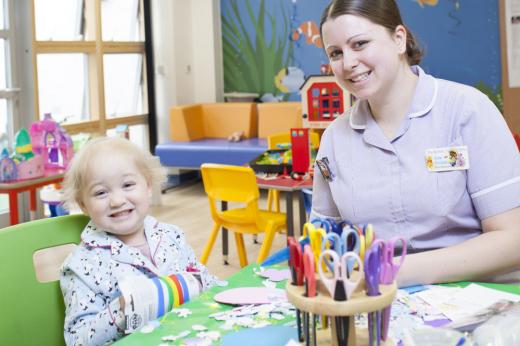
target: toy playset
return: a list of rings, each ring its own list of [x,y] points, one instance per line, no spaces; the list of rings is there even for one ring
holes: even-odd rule
[[[66,133],[60,125],[53,120],[50,114],[46,114],[44,120],[33,123],[28,132],[24,127],[16,134],[15,139],[14,152],[10,155],[6,145],[1,151],[0,156],[0,182],[10,182],[19,180],[34,179],[45,175],[45,171],[49,169],[65,169],[72,158],[74,152],[72,140]]]
[[[53,120],[50,114],[46,113],[43,120],[32,124],[29,131],[31,136],[31,140],[34,152],[36,154],[42,155],[46,169],[59,168],[65,169],[71,160],[74,153],[73,142],[71,138],[59,124]]]
[[[302,106],[303,127],[308,128],[326,128],[334,119],[352,106],[352,102],[350,93],[340,87],[336,81],[334,76],[326,75],[314,75],[308,77],[300,89]]]

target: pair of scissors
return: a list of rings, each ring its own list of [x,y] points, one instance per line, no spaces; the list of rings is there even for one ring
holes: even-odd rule
[[[304,275],[305,295],[307,297],[315,297],[317,294],[316,286],[315,267],[314,255],[309,245],[305,245],[304,249],[303,258]],[[316,316],[308,312],[304,312],[304,325],[306,345],[316,345]],[[312,334],[310,333],[312,328]]]
[[[291,273],[292,284],[299,286],[303,285],[304,275],[304,267],[303,261],[302,250],[299,242],[293,237],[288,237],[289,257],[289,265]],[[303,340],[301,313],[299,309],[296,309],[296,317],[298,338],[301,343]]]
[[[355,263],[358,263],[361,272],[363,269],[363,264],[357,253],[353,252],[347,252],[340,256],[339,254],[332,250],[325,250],[320,254],[318,264],[318,270],[320,277],[320,279],[332,298],[336,301],[345,301],[349,299],[359,284],[361,279],[361,275],[355,280],[351,280],[349,271],[348,270],[348,263],[350,259],[353,259]],[[338,343],[340,345],[346,345],[348,340],[350,317],[342,317],[336,316],[335,319]],[[332,262],[333,267],[332,271],[332,278],[323,272],[323,263],[328,256]]]
[[[358,227],[358,231],[360,236],[360,249],[359,253],[361,258],[363,259],[365,255],[365,253],[369,248],[373,242],[375,238],[375,233],[374,233],[372,224],[368,224],[362,228]]]
[[[310,223],[320,228],[324,228],[327,234],[333,230],[334,226],[334,224],[332,220],[321,218],[315,218],[311,220]]]
[[[335,251],[339,256],[343,256],[346,252],[353,252],[359,255],[360,247],[360,238],[358,233],[353,229],[347,225],[343,227],[341,235],[332,232],[325,235],[322,240],[321,248],[321,252],[325,251],[327,246]],[[352,257],[348,261],[348,274],[350,275],[354,267],[355,261]],[[332,272],[332,264],[325,258],[324,262],[327,266]]]
[[[322,241],[323,237],[327,234],[325,230],[321,228],[316,228],[312,223],[308,222],[303,225],[302,238],[308,237],[312,251],[314,255],[314,261],[316,262],[318,261],[318,257],[321,251],[322,247]]]
[[[373,242],[372,247],[380,247],[380,260],[381,264],[380,281],[383,284],[389,284],[393,283],[398,272],[405,259],[407,251],[407,245],[406,240],[402,237],[395,237],[387,241],[385,241],[378,239]],[[389,323],[391,312],[391,305],[383,309],[382,327],[381,325],[382,333],[382,339],[386,340],[388,335]],[[401,243],[401,254],[400,258],[396,263],[394,260],[394,256],[396,243]]]
[[[380,283],[381,261],[381,251],[380,247],[376,245],[369,248],[364,259],[365,271],[365,281],[366,291],[368,296],[375,296],[380,295],[379,285]],[[380,346],[381,334],[381,314],[379,310],[374,312],[369,312],[368,317],[369,346]]]

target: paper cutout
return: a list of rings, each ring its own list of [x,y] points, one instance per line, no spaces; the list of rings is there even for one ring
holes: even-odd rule
[[[221,346],[241,346],[245,345],[252,346],[275,345],[286,345],[290,340],[298,338],[296,328],[283,326],[267,326],[269,327],[246,329],[233,333],[225,335],[222,339]]]
[[[214,296],[214,300],[220,303],[235,305],[262,304],[266,304],[277,301],[278,302],[287,301],[285,290],[276,288],[258,287],[244,287],[240,288],[236,288],[227,290],[219,293]]]
[[[272,281],[277,282],[288,279],[291,277],[290,270],[288,269],[284,269],[280,270],[278,269],[274,269],[270,268],[272,269],[268,269],[258,272],[257,274]]]

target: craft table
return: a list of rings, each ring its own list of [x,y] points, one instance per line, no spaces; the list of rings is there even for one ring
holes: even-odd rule
[[[214,287],[180,307],[190,309],[193,313],[185,318],[180,317],[172,312],[166,314],[160,321],[160,326],[156,328],[150,333],[137,332],[129,335],[118,341],[115,345],[135,345],[141,346],[152,345],[156,346],[165,343],[169,345],[181,345],[180,341],[172,342],[164,342],[161,338],[168,335],[177,335],[186,330],[190,330],[192,325],[197,324],[203,325],[210,330],[218,330],[223,337],[227,332],[218,327],[224,323],[208,317],[208,315],[232,309],[232,306],[221,304],[214,302],[213,297],[218,293],[231,288],[244,287],[261,287],[264,279],[254,273],[254,269],[260,267],[256,264],[251,264],[229,278],[228,279],[229,285],[226,287]],[[502,291],[520,295],[520,286],[514,285],[479,283],[480,285]],[[271,320],[272,325],[283,325],[289,322],[287,318],[279,321],[275,320]],[[367,343],[366,336],[358,334],[359,345],[363,345]],[[453,286],[464,287],[470,284],[469,282],[460,282],[446,285]],[[286,280],[276,283],[276,288],[284,288],[286,284]],[[288,267],[284,265],[276,265],[268,268],[284,269]],[[327,335],[328,330],[324,330]],[[234,330],[228,332],[234,332]]]
[[[313,182],[311,178],[307,178],[299,181],[286,177],[279,176],[273,179],[267,179],[257,178],[257,184],[260,189],[273,189],[285,192],[286,206],[287,237],[294,236],[294,228],[293,201],[295,194],[298,196],[299,215],[300,225],[299,232],[300,234],[306,221],[306,215],[303,197],[300,191],[307,188],[312,188]],[[223,227],[222,240],[222,251],[225,265],[227,264],[228,250],[228,231]],[[227,210],[227,202],[222,201],[221,210]]]
[[[35,218],[37,209],[36,190],[39,188],[50,184],[59,183],[63,181],[65,171],[61,169],[56,170],[47,170],[44,176],[38,178],[4,183],[0,183],[0,194],[9,194],[10,225],[14,225],[19,223],[18,197],[18,193],[28,191],[30,196],[29,200],[30,216],[31,220]]]

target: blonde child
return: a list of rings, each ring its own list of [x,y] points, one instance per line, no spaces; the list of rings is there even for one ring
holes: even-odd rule
[[[193,296],[216,283],[216,278],[208,273],[207,269],[198,262],[191,247],[187,244],[182,230],[175,226],[162,223],[148,215],[152,186],[164,176],[161,167],[149,154],[127,140],[115,137],[103,137],[88,142],[75,156],[65,176],[64,189],[66,204],[79,206],[91,219],[81,235],[81,242],[64,262],[61,274],[61,285],[66,307],[64,334],[67,345],[104,344],[121,338],[126,330],[133,329],[127,324],[135,322],[134,318],[125,318],[125,300],[122,295],[121,282],[134,277],[150,282],[166,291],[169,276],[182,282],[185,296]],[[159,312],[155,317],[166,312],[172,306],[173,298],[161,293],[161,304],[157,304],[153,298],[132,302]],[[146,323],[147,316],[136,316],[140,323]],[[153,290],[144,290],[145,295],[152,294]],[[126,301],[127,313],[130,302]],[[172,291],[181,294],[180,290]]]

